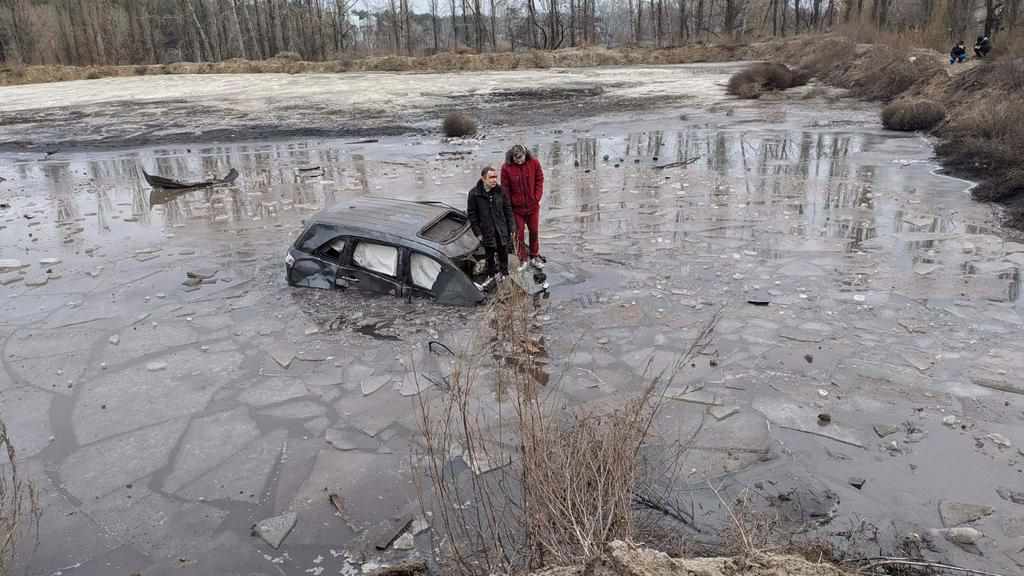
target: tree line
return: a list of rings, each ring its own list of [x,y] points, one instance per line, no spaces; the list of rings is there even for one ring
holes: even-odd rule
[[[937,26],[951,37],[967,37],[974,31],[992,34],[1019,24],[1021,0],[0,0],[0,62],[20,64],[107,65],[214,62],[237,58],[259,60],[278,56],[319,61],[369,55],[424,55],[447,51],[478,52],[594,46],[673,46],[695,42],[727,42],[750,38],[829,30],[838,24],[856,22],[894,31]]]

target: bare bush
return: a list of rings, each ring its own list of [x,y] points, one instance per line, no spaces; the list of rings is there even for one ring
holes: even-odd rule
[[[477,125],[474,119],[465,114],[457,112],[452,112],[445,117],[442,123],[442,130],[445,136],[451,138],[472,136],[477,133]]]
[[[636,537],[635,507],[643,462],[639,452],[649,438],[652,422],[672,377],[699,349],[695,345],[664,373],[653,376],[632,396],[585,409],[569,409],[555,401],[544,370],[546,352],[543,339],[533,331],[535,315],[531,298],[509,281],[501,287],[471,345],[457,357],[444,395],[431,401],[420,395],[419,412],[427,474],[431,480],[432,504],[453,570],[468,575],[506,573],[547,565],[580,565],[603,550],[609,541]],[[451,462],[459,456],[470,468],[462,475]],[[705,328],[698,340],[706,341],[711,328]]]
[[[302,61],[302,57],[299,53],[292,51],[281,51],[276,54],[274,58],[279,60]]]
[[[808,73],[795,71],[783,64],[777,63],[756,63],[730,77],[727,87],[727,93],[748,99],[757,98],[764,92],[783,90],[808,83],[809,77]]]
[[[894,102],[884,107],[881,113],[882,124],[886,129],[898,131],[907,131],[930,130],[940,124],[945,118],[946,112],[944,106],[934,101],[923,99],[908,99]]]
[[[972,197],[976,200],[994,202],[1004,202],[1018,201],[1024,197],[1024,169],[1016,166],[1000,175],[980,182],[972,191]]]
[[[6,460],[0,468],[0,574],[5,575],[11,573],[20,536],[32,533],[34,527],[38,525],[40,511],[37,492],[34,486],[21,477],[18,467],[15,447],[11,444],[5,424],[0,420],[0,451],[6,456]]]
[[[833,37],[827,39],[810,49],[801,46],[801,58],[799,62],[799,67],[815,77],[826,79],[840,66],[853,60],[856,56],[855,43],[845,38]]]
[[[997,101],[998,95],[994,95],[972,107],[961,107],[940,132],[944,139],[936,148],[936,153],[948,167],[974,177],[997,180],[1014,166],[1019,166],[1024,153],[1024,102],[1008,99]]]
[[[1024,57],[1005,57],[994,61],[991,65],[994,70],[994,76],[1005,89],[1019,91],[1024,90]]]

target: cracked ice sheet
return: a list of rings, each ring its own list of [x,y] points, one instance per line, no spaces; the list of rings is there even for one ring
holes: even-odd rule
[[[147,317],[145,321],[136,323],[125,327],[118,332],[121,336],[119,345],[107,345],[103,353],[103,360],[112,366],[118,365],[145,355],[151,354],[172,348],[198,342],[199,338],[197,332],[190,327],[187,322],[158,322],[155,328]]]
[[[297,401],[266,409],[260,411],[260,415],[276,418],[290,420],[308,419],[325,415],[326,410],[325,407],[314,402],[308,401]]]
[[[195,419],[188,428],[173,464],[172,470],[163,483],[164,490],[169,493],[175,493],[183,486],[216,467],[237,453],[253,440],[259,436],[259,430],[247,413],[245,407]]]
[[[342,452],[325,445],[319,453],[312,471],[292,499],[292,507],[302,515],[314,513],[328,509],[326,495],[336,493],[342,497],[344,504],[342,514],[347,522],[357,529],[367,529],[382,521],[404,513],[411,503],[415,502],[415,488],[409,481],[406,457],[394,454],[387,455],[356,452]],[[297,531],[298,540],[311,543],[318,540],[304,540],[305,530]]]
[[[155,558],[185,558],[208,549],[216,531],[227,516],[228,512],[203,503],[194,502],[183,504],[162,495],[134,487],[130,489],[124,487],[87,506],[88,514],[110,534],[122,542],[127,542]]]
[[[80,500],[85,501],[106,495],[118,488],[150,474],[165,465],[170,454],[188,423],[187,418],[180,418],[83,447],[67,458],[59,468],[59,474],[69,492]]]
[[[290,378],[270,378],[248,387],[239,395],[238,400],[246,404],[259,407],[279,403],[309,395],[308,391],[301,380]]]
[[[287,431],[277,430],[254,441],[217,467],[180,490],[179,495],[193,500],[204,499],[208,501],[227,499],[250,502],[260,499],[274,466],[281,454],[287,439]]]
[[[55,356],[9,359],[7,363],[12,375],[41,390],[66,395],[72,395],[75,386],[80,386],[88,367],[88,352],[76,351]]]
[[[37,454],[47,446],[51,435],[50,411],[53,395],[28,387],[24,387],[8,390],[0,389],[0,417],[6,426],[13,445],[17,448],[19,458],[29,458]]]
[[[23,358],[50,357],[76,351],[88,351],[96,341],[106,337],[97,332],[96,327],[86,325],[69,327],[57,329],[38,329],[24,328],[15,333],[7,342],[4,352],[7,358],[14,357]]]
[[[197,351],[187,351],[164,358],[171,368],[158,373],[148,372],[144,366],[138,365],[89,382],[74,408],[72,418],[74,429],[79,442],[84,444],[168,419],[197,412],[204,409],[220,385],[236,376],[237,368],[243,358],[239,353],[205,355]],[[198,367],[199,375],[193,375],[193,367]]]
[[[115,548],[119,544],[77,507],[54,485],[44,472],[42,461],[29,461],[18,469],[25,473],[25,477],[33,482],[39,490],[41,516],[39,520],[39,539],[33,547],[31,563],[33,574],[50,574],[64,567],[84,561]]]

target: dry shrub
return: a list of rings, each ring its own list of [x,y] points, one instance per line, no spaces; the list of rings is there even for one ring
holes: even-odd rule
[[[1024,197],[1024,168],[1015,166],[1001,175],[981,182],[972,190],[972,197],[976,200],[980,201],[1005,203],[1018,201]]]
[[[980,138],[954,138],[941,141],[935,148],[936,155],[941,159],[944,166],[954,172],[976,178],[994,178],[1019,161],[1019,155],[996,141]]]
[[[149,67],[145,65],[139,65],[134,68],[133,72],[137,76],[143,76],[147,74],[149,70]]]
[[[826,79],[835,71],[836,67],[853,60],[855,56],[855,43],[844,37],[829,37],[812,46],[801,46],[799,52],[799,68],[806,71],[815,77]]]
[[[632,537],[632,495],[638,467],[637,454],[647,433],[652,415],[652,386],[617,409],[605,411],[578,411],[565,418],[563,410],[549,401],[537,373],[543,369],[543,344],[533,331],[532,298],[508,281],[500,289],[486,316],[494,338],[478,333],[477,343],[493,342],[489,355],[495,360],[495,371],[486,373],[479,364],[486,355],[473,350],[458,356],[439,406],[431,407],[420,394],[420,421],[437,514],[455,567],[464,574],[506,573],[544,563],[559,565],[578,564],[600,551],[608,541]],[[449,462],[455,451],[471,466],[469,486],[458,478]],[[497,388],[499,403],[509,404],[483,417],[482,397],[488,397]],[[484,373],[493,374],[494,383],[482,379]]]
[[[1013,99],[1002,98],[997,94],[991,97],[964,104],[950,123],[948,129],[944,131],[944,135],[956,138],[979,138],[999,141],[1011,147],[1024,147],[1024,101]]]
[[[92,80],[99,79],[103,77],[103,75],[99,69],[92,68],[94,69],[89,69],[85,76],[85,79]]]
[[[988,65],[992,67],[994,71],[994,77],[1004,89],[1012,91],[1024,91],[1024,57],[1012,57],[1008,56],[997,60]]]
[[[756,98],[766,91],[784,90],[804,84],[809,80],[806,73],[798,73],[783,64],[777,63],[757,63],[732,75],[729,80],[727,87],[727,93],[744,98]]]
[[[922,55],[908,55],[906,51],[892,49],[886,46],[876,46],[871,48],[841,80],[845,87],[851,88],[855,95],[863,99],[888,101],[907,93],[913,88],[923,86],[935,78],[940,76],[944,78],[946,74],[940,63],[929,57]]]
[[[302,57],[299,53],[292,51],[282,51],[277,53],[274,57],[275,59],[284,60],[297,61],[301,61]]]
[[[646,436],[652,409],[650,391],[622,408],[605,414],[579,411],[567,423],[542,412],[543,407],[534,402],[527,402],[522,408],[527,411],[522,431],[524,498],[533,505],[527,508],[527,531],[543,551],[548,562],[561,565],[569,565],[597,554],[605,543],[618,539],[627,539],[633,535],[632,506],[634,486],[638,475],[637,455]]]
[[[1006,226],[1019,230],[1024,230],[1024,208],[1014,208],[1009,211],[1004,222]]]
[[[534,68],[544,69],[551,68],[554,62],[550,52],[540,50],[531,50],[529,53],[529,60]]]
[[[477,134],[477,125],[474,119],[465,114],[457,112],[452,112],[445,117],[442,123],[442,130],[445,136],[450,138],[457,137],[465,137]]]
[[[536,333],[533,299],[511,282],[505,282],[499,289],[474,340],[455,360],[444,394],[429,401],[424,393],[418,396],[420,421],[424,450],[423,457],[432,492],[430,506],[454,572],[468,575],[514,573],[544,565],[582,565],[614,539],[635,539],[634,504],[643,463],[640,453],[648,438],[655,414],[673,375],[700,350],[695,345],[676,362],[669,376],[661,373],[630,398],[610,398],[604,406],[572,410],[557,402],[545,375],[546,354],[542,337]],[[461,475],[452,460],[460,456],[470,467]],[[707,340],[711,327],[702,332],[699,341]]]
[[[780,532],[780,520],[777,512],[760,510],[753,504],[753,493],[748,489],[743,489],[730,504],[726,502],[719,490],[709,483],[711,489],[717,497],[731,520],[721,532],[722,542],[722,552],[731,556],[747,556],[776,545]]]
[[[369,58],[364,61],[362,69],[369,71],[406,71],[416,69],[415,59],[410,57],[394,56],[388,56]]]
[[[1024,102],[1006,97],[1005,93],[997,91],[988,94],[976,95],[975,101],[961,105],[956,114],[941,131],[944,141],[936,146],[936,153],[948,169],[981,180],[972,193],[975,199],[1015,204],[1019,202],[1024,182],[1024,171],[1020,167],[1024,161]]]
[[[908,99],[894,102],[884,107],[881,113],[882,124],[886,129],[898,131],[907,131],[930,130],[935,127],[944,120],[946,112],[944,106],[934,101],[923,99]]]
[[[0,420],[0,451],[7,459],[0,468],[0,575],[12,574],[19,537],[33,533],[33,528],[37,526],[41,512],[38,501],[38,495],[34,485],[21,478],[17,463],[16,450],[10,441],[5,424]]]

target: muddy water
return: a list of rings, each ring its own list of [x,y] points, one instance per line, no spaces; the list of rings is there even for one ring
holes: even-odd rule
[[[7,154],[0,163],[0,258],[25,265],[0,273],[0,333],[4,338],[0,410],[44,498],[39,544],[25,564],[38,574],[183,573],[352,573],[368,560],[401,558],[409,552],[372,550],[373,534],[394,518],[418,511],[416,473],[409,467],[416,440],[415,386],[405,366],[424,366],[426,342],[463,343],[478,323],[479,311],[343,293],[288,288],[283,279],[283,254],[307,215],[338,201],[367,194],[462,203],[481,166],[499,163],[511,142],[526,141],[538,154],[546,170],[542,242],[552,289],[537,318],[551,357],[549,388],[555,401],[577,408],[623,397],[675,360],[712,316],[719,318],[711,343],[678,377],[656,424],[652,453],[685,439],[690,444],[661,489],[696,514],[688,526],[663,522],[692,546],[715,545],[723,517],[707,481],[779,514],[787,528],[830,542],[840,550],[900,552],[908,540],[928,558],[1012,573],[1023,561],[1024,507],[1002,499],[995,489],[1023,485],[1024,403],[1015,373],[1021,367],[1019,281],[1024,245],[1007,240],[990,208],[970,202],[966,183],[934,174],[929,141],[880,131],[874,108],[851,101],[829,102],[793,96],[755,103],[710,102],[617,115],[567,117],[560,125],[492,129],[484,141],[444,144],[433,136],[384,137],[373,143],[315,140],[180,145],[97,152]],[[972,523],[986,535],[970,550],[927,531],[955,523],[939,504],[962,503],[993,507]],[[140,171],[191,181],[222,175],[232,167],[242,174],[235,184],[171,197],[153,196]],[[292,510],[299,520],[279,551],[248,534],[252,523]],[[188,271],[213,275],[198,286],[183,285]],[[343,496],[340,514],[327,501],[328,492]],[[416,540],[425,553],[428,532]]]

